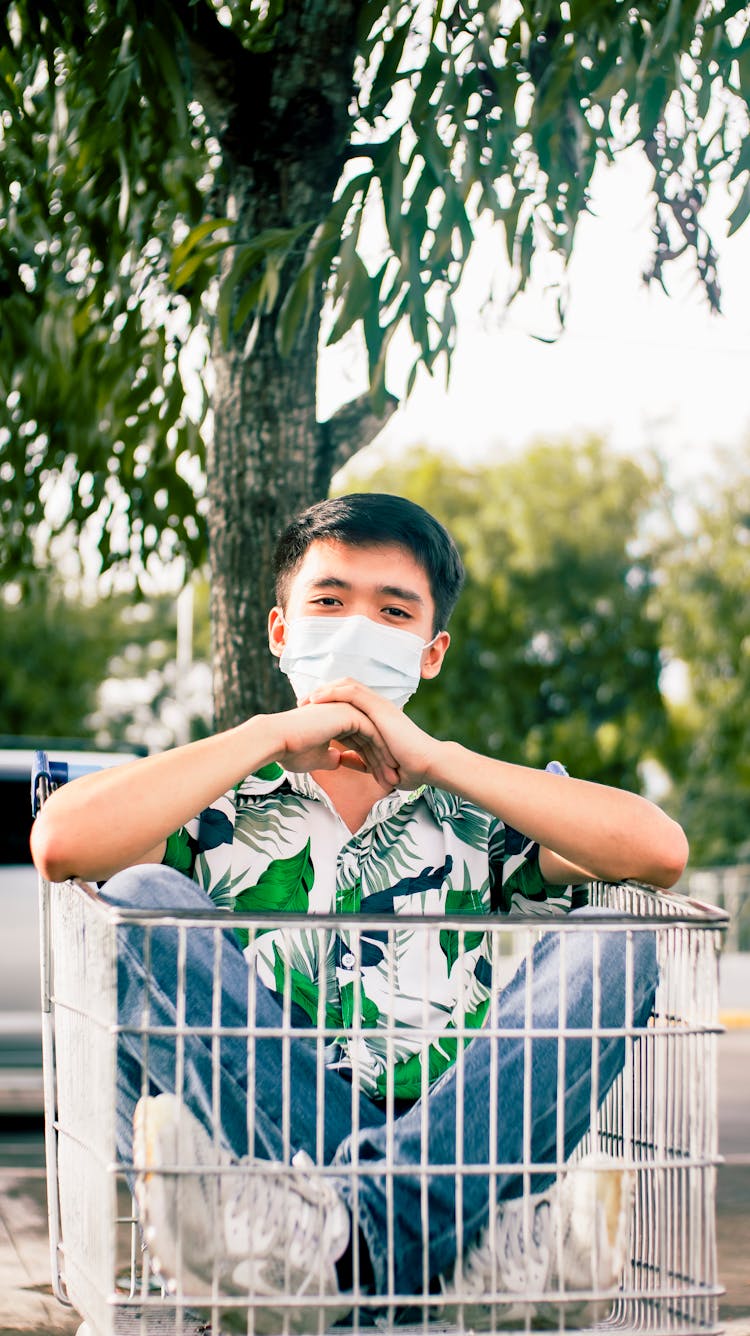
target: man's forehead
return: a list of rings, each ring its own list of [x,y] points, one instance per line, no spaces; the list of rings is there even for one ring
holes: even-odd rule
[[[377,592],[421,603],[432,597],[427,573],[408,549],[394,543],[361,546],[332,540],[315,540],[307,550],[292,579],[297,588],[332,588],[350,589],[365,586]]]

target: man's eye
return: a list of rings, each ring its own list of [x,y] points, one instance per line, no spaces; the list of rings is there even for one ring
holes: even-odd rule
[[[322,596],[312,601],[314,606],[331,607],[340,606],[340,600],[332,596]]]
[[[383,612],[390,616],[392,616],[396,618],[410,620],[412,616],[405,609],[397,607],[388,607],[383,609]]]

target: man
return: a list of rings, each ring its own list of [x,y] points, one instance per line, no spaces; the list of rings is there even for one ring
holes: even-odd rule
[[[118,1114],[123,1156],[132,1138],[142,1224],[161,1273],[191,1296],[264,1295],[271,1330],[278,1294],[326,1295],[333,1316],[349,1311],[349,1289],[418,1294],[424,1276],[445,1278],[458,1263],[479,1298],[493,1283],[519,1291],[548,1284],[558,1255],[548,1225],[552,1173],[531,1177],[534,1202],[519,1215],[522,1173],[468,1174],[458,1212],[454,1176],[430,1175],[425,1228],[420,1166],[522,1164],[525,1147],[535,1165],[567,1157],[588,1129],[591,1107],[592,1039],[566,1040],[563,1113],[555,1108],[560,1079],[557,1046],[536,1042],[527,1131],[521,1115],[527,1072],[523,1039],[468,1044],[456,1079],[456,1029],[481,1027],[492,998],[492,964],[482,932],[460,934],[462,949],[431,956],[425,995],[424,958],[408,929],[408,914],[574,905],[574,888],[592,878],[673,885],[687,860],[685,836],[663,812],[638,795],[495,760],[425,734],[402,710],[420,681],[437,676],[449,647],[448,619],[464,578],[460,558],[447,532],[426,511],[397,496],[352,495],[314,505],[290,524],[276,547],[277,603],[269,615],[269,645],[296,692],[297,708],[250,719],[222,734],[77,781],[51,797],[33,830],[34,861],[47,877],[109,881],[103,894],[115,904],[163,909],[221,907],[272,912],[396,912],[407,924],[389,957],[376,935],[350,950],[346,934],[275,930],[243,939],[257,973],[253,1005],[257,1038],[230,1037],[248,1026],[248,971],[239,945],[226,933],[219,952],[210,931],[190,932],[182,961],[173,929],[120,930],[119,1018],[134,1031],[121,1037]],[[590,933],[570,934],[562,964],[556,933],[545,936],[499,1001],[498,1024],[524,1030],[525,971],[532,977],[532,1027],[644,1026],[653,1004],[656,970],[651,935],[639,935],[628,967],[621,934],[603,933],[595,951]],[[612,1225],[593,1246],[593,1270],[568,1269],[567,1289],[615,1280],[622,1261],[622,1220],[627,1214],[625,1179],[617,1175]],[[291,1007],[295,1025],[314,1024],[323,1010],[334,1033],[322,1080],[314,1045],[278,1037]],[[600,1039],[596,1054],[598,1104],[623,1065],[623,1042]],[[147,993],[152,1027],[178,1027],[184,1039],[149,1038],[147,1059],[137,1027]],[[575,1214],[558,1191],[555,1218],[569,1241]],[[604,1215],[603,1177],[593,1174],[594,1228]],[[167,1170],[187,1162],[205,1170],[188,1180]],[[592,1001],[597,972],[605,978],[598,1019]],[[630,1015],[625,1015],[624,978],[634,974]],[[496,1145],[489,1145],[492,1105],[499,1109]],[[431,1042],[412,1040],[428,1014]],[[187,983],[184,1015],[177,1003],[181,973]],[[294,1319],[302,1329],[310,1316],[302,1303]],[[247,1155],[251,1165],[243,1175],[230,1170]],[[386,1159],[401,1169],[387,1184]],[[396,969],[396,1001],[385,1000]],[[222,1023],[218,1047],[207,1030]],[[567,1012],[557,1014],[563,984]]]

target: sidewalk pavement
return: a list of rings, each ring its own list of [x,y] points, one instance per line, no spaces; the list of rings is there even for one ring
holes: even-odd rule
[[[727,1029],[750,1027],[750,953],[726,953],[722,954],[720,965],[720,1011],[722,1023]]]

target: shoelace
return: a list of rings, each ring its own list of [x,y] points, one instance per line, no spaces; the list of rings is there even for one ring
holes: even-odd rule
[[[230,1248],[236,1248],[239,1240],[245,1237],[247,1212],[252,1211],[250,1223],[254,1256],[258,1258],[288,1256],[295,1268],[309,1273],[299,1294],[319,1272],[321,1264],[331,1264],[330,1252],[332,1242],[327,1225],[333,1213],[342,1208],[333,1186],[314,1171],[313,1161],[301,1150],[292,1159],[295,1172],[282,1175],[264,1171],[252,1176],[252,1201],[248,1200],[247,1183],[238,1177],[231,1196],[225,1203],[224,1216],[225,1234]],[[284,1210],[279,1209],[280,1195],[284,1203]]]
[[[490,1229],[485,1229],[480,1239],[466,1255],[463,1262],[463,1288],[468,1295],[475,1297],[489,1293],[493,1289],[510,1293],[521,1293],[530,1290],[543,1288],[548,1278],[550,1267],[550,1204],[545,1200],[530,1206],[528,1232],[524,1228],[524,1213],[521,1203],[506,1203],[496,1217],[494,1247]]]

